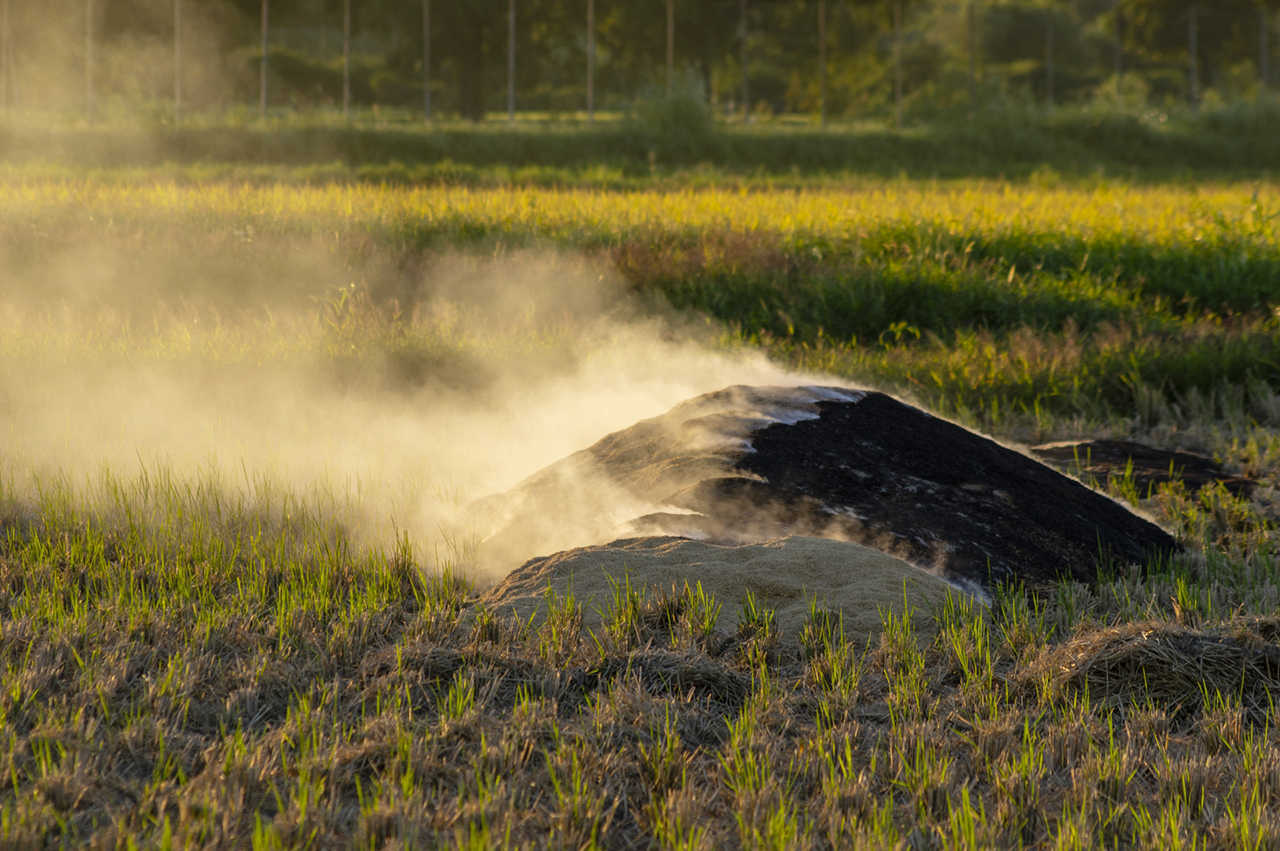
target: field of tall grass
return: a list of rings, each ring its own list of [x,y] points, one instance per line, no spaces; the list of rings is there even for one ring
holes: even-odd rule
[[[0,188],[0,764],[0,840],[14,847],[905,848],[1265,848],[1280,842],[1280,732],[1272,722],[1280,681],[1276,491],[1280,468],[1280,194],[1273,182],[1142,184],[1096,179],[915,181],[860,178],[784,188],[739,183],[636,191],[328,183],[312,186],[122,171],[72,176],[16,167]],[[504,458],[491,422],[543,437],[568,425],[537,431],[572,392],[583,410],[621,406],[615,391],[629,381],[651,405],[667,398],[635,376],[658,371],[679,391],[682,371],[717,376],[789,370],[884,388],[1011,443],[1106,435],[1206,452],[1259,482],[1249,497],[1173,485],[1147,494],[1113,480],[1112,493],[1162,522],[1189,548],[1179,559],[1038,595],[1003,588],[987,610],[960,603],[886,623],[878,645],[857,647],[817,604],[801,636],[777,635],[761,615],[728,632],[699,588],[619,590],[599,631],[582,629],[581,600],[551,599],[545,620],[525,623],[478,606],[466,545],[404,520],[403,495],[370,508],[367,480],[342,477],[349,446],[319,442],[320,472],[305,481],[255,465],[268,433],[289,448],[342,419],[384,448],[479,431],[467,463]],[[552,399],[534,414],[502,405],[515,397]],[[598,438],[584,424],[564,452]],[[134,434],[160,435],[164,445],[130,445]],[[412,465],[396,455],[387,465],[406,478]]]

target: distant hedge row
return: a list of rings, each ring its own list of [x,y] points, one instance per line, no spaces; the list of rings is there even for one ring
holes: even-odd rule
[[[412,180],[416,166],[447,162],[465,166],[576,168],[604,165],[636,177],[661,169],[709,165],[733,171],[761,171],[772,174],[846,171],[876,175],[1024,177],[1047,166],[1068,177],[1103,173],[1163,179],[1186,173],[1247,177],[1280,169],[1280,110],[1233,108],[1176,123],[1118,115],[1098,116],[1083,112],[1042,119],[1024,114],[988,115],[969,122],[897,133],[889,130],[829,131],[766,125],[745,130],[708,125],[682,128],[640,119],[598,124],[593,128],[562,126],[501,128],[453,124],[433,127],[388,129],[295,126],[278,129],[226,126],[154,131],[100,129],[51,132],[17,128],[0,130],[0,159],[11,162],[54,161],[89,167],[129,167],[163,162],[298,165],[339,162],[351,168],[383,166],[387,179]]]

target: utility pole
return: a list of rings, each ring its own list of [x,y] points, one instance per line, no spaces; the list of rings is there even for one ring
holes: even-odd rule
[[[967,7],[968,66],[969,112],[971,119],[976,115],[977,103],[976,68],[977,60],[976,3],[971,0]]]
[[[820,123],[822,127],[826,127],[827,122],[827,0],[819,0],[818,12],[819,18],[819,79]]]
[[[260,119],[265,120],[266,116],[268,89],[267,75],[268,67],[268,33],[269,17],[268,0],[262,0],[261,13],[261,51],[260,74]]]
[[[1188,8],[1189,34],[1189,65],[1191,105],[1193,112],[1197,112],[1199,105],[1199,85],[1197,31],[1197,8],[1194,4]]]
[[[667,94],[668,99],[672,98],[674,93],[674,49],[675,27],[675,0],[667,0],[666,60]]]
[[[903,82],[902,77],[901,44],[902,8],[901,2],[894,2],[894,37],[893,44],[895,103],[895,127],[900,130],[903,126]]]
[[[94,32],[94,5],[93,0],[87,0],[86,6],[86,116],[88,123],[92,124],[94,118],[93,81],[93,54]]]
[[[1046,98],[1048,111],[1052,114],[1055,106],[1054,83],[1054,11],[1052,7],[1047,9],[1046,29]]]
[[[182,97],[182,53],[181,49],[182,43],[181,39],[182,27],[182,0],[174,0],[174,130],[178,129],[181,119]]]
[[[508,122],[514,124],[515,118],[516,54],[516,0],[509,0],[508,79]]]
[[[424,45],[423,50],[424,120],[430,122],[432,118],[431,79],[431,29],[430,0],[422,0],[423,20],[423,35]]]
[[[350,61],[351,33],[351,0],[344,0],[343,9],[343,115],[344,121],[349,121],[350,117],[351,95],[351,65]]]
[[[747,0],[740,0],[741,54],[742,94],[742,118],[744,126],[749,119],[749,95],[748,54],[748,31]]]
[[[587,112],[588,124],[594,124],[594,90],[595,58],[595,5],[594,0],[588,0],[587,41],[588,64],[587,87]]]

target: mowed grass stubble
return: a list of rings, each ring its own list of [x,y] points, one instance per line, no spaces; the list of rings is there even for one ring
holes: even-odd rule
[[[113,365],[189,375],[268,367],[314,391],[337,388],[363,406],[397,393],[426,406],[509,392],[494,375],[536,361],[520,382],[575,372],[594,333],[688,338],[729,358],[760,349],[780,363],[889,387],[1010,439],[1113,433],[1213,451],[1261,480],[1251,500],[1175,487],[1154,495],[1113,487],[1176,530],[1191,552],[1175,561],[1038,596],[1002,592],[989,618],[958,605],[913,616],[942,621],[939,640],[921,645],[910,621],[888,622],[879,646],[853,647],[818,603],[803,636],[777,636],[759,616],[733,635],[716,629],[716,604],[693,589],[620,589],[615,601],[554,600],[545,623],[523,623],[476,608],[461,546],[430,559],[432,528],[359,535],[360,493],[296,487],[247,467],[240,476],[144,456],[135,467],[56,468],[22,455],[30,436],[9,431],[0,506],[0,757],[0,833],[13,844],[257,847],[984,847],[1002,845],[1256,848],[1280,836],[1280,748],[1269,718],[1277,604],[1274,501],[1278,434],[1275,286],[1280,281],[1275,190],[1265,186],[1139,188],[883,183],[858,192],[613,194],[579,191],[193,186],[86,180],[3,185],[5,391],[30,378]],[[552,272],[524,299],[484,279],[547,255]],[[616,613],[595,636],[581,630],[582,604]]]

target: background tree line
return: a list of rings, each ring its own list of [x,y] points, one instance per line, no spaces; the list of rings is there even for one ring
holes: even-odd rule
[[[1275,75],[1276,0],[1215,0],[1198,4],[1178,0],[745,0],[674,0],[674,69],[681,91],[694,92],[724,114],[742,115],[744,22],[748,113],[817,115],[825,100],[826,114],[839,118],[891,116],[899,78],[906,117],[928,119],[991,106],[1068,104],[1099,100],[1160,108],[1200,101],[1254,100]],[[177,86],[173,58],[175,8],[181,3],[183,98],[194,109],[216,109],[258,101],[262,0],[47,0],[40,4],[0,0],[0,89],[6,108],[70,108],[92,88],[106,103],[161,104]],[[507,108],[511,0],[430,0],[431,101],[437,114],[477,118]],[[587,0],[515,0],[515,102],[519,111],[561,116],[583,110],[587,99]],[[269,104],[301,108],[341,105],[344,95],[343,36],[344,0],[269,0]],[[424,0],[351,0],[349,95],[354,106],[417,107],[423,103]],[[667,0],[595,0],[595,107],[621,111],[667,87]],[[825,81],[819,65],[819,17],[825,13]],[[89,20],[93,20],[93,67],[86,71]]]

